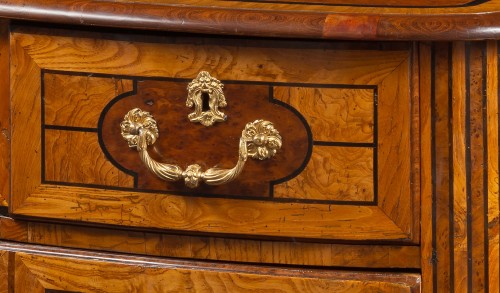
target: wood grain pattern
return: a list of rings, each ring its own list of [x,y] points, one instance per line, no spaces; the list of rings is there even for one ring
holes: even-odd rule
[[[411,168],[411,181],[414,183],[410,185],[411,199],[411,207],[413,215],[417,215],[419,221],[410,220],[411,228],[416,238],[420,239],[420,243],[422,243],[421,234],[421,225],[422,217],[421,213],[422,187],[422,180],[429,180],[429,178],[422,179],[422,149],[422,141],[426,133],[422,134],[422,127],[425,127],[425,122],[421,123],[421,116],[426,116],[429,109],[424,108],[422,113],[421,106],[425,106],[430,100],[430,96],[424,96],[420,94],[420,67],[419,62],[420,58],[419,51],[419,44],[415,42],[412,45],[412,50],[409,57],[410,85],[410,111],[411,115],[410,134],[410,142],[411,156],[410,160]]]
[[[9,252],[5,250],[0,250],[0,293],[8,293],[9,291],[8,281],[9,279]]]
[[[412,205],[411,178],[417,174],[414,169],[418,162],[413,165],[411,160],[412,148],[419,148],[419,134],[418,129],[411,129],[412,125],[411,115],[412,111],[409,89],[409,58],[404,61],[378,86],[378,117],[377,164],[378,172],[377,182],[378,190],[378,205],[403,231],[414,230],[413,222],[418,216],[414,214],[415,210],[412,209]],[[416,145],[410,145],[411,139],[416,139]],[[410,137],[411,132],[414,138]]]
[[[403,44],[365,50],[356,45],[297,42],[290,48],[287,43],[264,40],[248,42],[237,45],[225,39],[140,38],[131,42],[132,36],[90,35],[102,37],[98,39],[79,37],[77,42],[70,37],[52,35],[62,31],[47,31],[42,29],[31,35],[15,32],[12,40],[13,56],[11,64],[16,70],[12,77],[23,76],[22,80],[29,82],[29,86],[19,87],[19,81],[13,84],[13,110],[17,111],[12,123],[16,128],[16,159],[13,163],[13,182],[18,182],[13,210],[13,214],[94,223],[195,232],[246,235],[254,237],[286,237],[366,241],[375,240],[397,242],[418,243],[418,215],[412,207],[411,178],[418,175],[411,158],[410,135],[411,130],[418,148],[418,130],[410,128],[415,124],[410,112],[409,79],[409,50]],[[378,162],[381,172],[389,174],[378,178],[378,184],[382,191],[378,202],[380,206],[332,205],[309,203],[258,201],[235,199],[189,197],[152,193],[142,193],[40,184],[40,172],[35,168],[33,172],[25,171],[26,164],[36,166],[41,164],[39,153],[39,141],[29,142],[35,137],[40,137],[39,129],[30,140],[19,137],[37,127],[38,117],[20,109],[39,110],[39,79],[39,66],[47,69],[132,75],[141,74],[158,77],[192,78],[198,69],[212,69],[220,79],[273,82],[330,83],[352,83],[364,85],[375,85],[379,83],[380,136],[378,142]],[[112,39],[127,38],[127,42]],[[391,115],[395,110],[400,116]]]
[[[397,8],[397,7],[380,5],[375,7],[368,5],[368,1],[364,0],[367,5],[360,5],[356,8],[355,6],[343,7],[345,9],[337,8],[330,8],[336,11],[351,11],[366,12],[373,11],[371,12],[390,11],[402,11],[406,12],[411,11],[416,14],[420,14],[429,11],[429,9],[419,9],[418,7],[419,1],[413,1],[413,5],[408,5],[408,7],[404,7]],[[473,12],[482,11],[485,9],[494,7],[499,2],[496,0],[490,0],[482,1],[472,0],[467,8]],[[146,4],[159,3],[155,0],[139,0],[135,1],[127,0],[111,0],[114,2],[127,4],[130,3],[139,3]],[[441,9],[434,9],[431,11],[438,13],[442,13],[443,11],[447,11],[456,13],[458,11],[464,11],[467,9],[458,9],[450,7],[441,7]],[[264,3],[259,5],[256,2],[242,6],[244,7],[264,7],[268,4]],[[453,1],[448,1],[438,0],[433,3],[441,3],[441,6],[445,6],[445,3],[453,4]],[[313,8],[305,3],[304,3],[304,8]],[[225,5],[221,3],[221,6],[229,7],[232,5]],[[391,0],[385,3],[394,3],[394,0]],[[194,1],[188,1],[188,3],[192,5]],[[206,3],[211,0],[206,0],[201,3]],[[174,3],[177,1],[170,1],[170,3]],[[343,1],[345,0],[338,0]],[[407,1],[409,0],[402,0]]]
[[[132,91],[132,81],[124,79],[106,78],[92,77],[91,75],[83,76],[72,76],[49,73],[44,73],[44,89],[45,123],[51,125],[93,128],[97,128],[98,120],[101,113],[98,109],[102,109],[114,98],[122,93]]]
[[[282,106],[270,101],[270,86],[263,84],[231,83],[224,86],[224,93],[228,105],[221,110],[227,115],[227,121],[211,127],[204,127],[189,121],[188,116],[193,109],[186,107],[187,87],[189,81],[141,80],[137,82],[137,93],[114,101],[103,115],[102,125],[100,130],[103,144],[112,159],[120,166],[137,174],[137,186],[139,190],[145,190],[180,194],[219,197],[238,197],[269,198],[271,194],[271,182],[289,176],[301,168],[302,163],[308,158],[308,148],[310,143],[306,127],[297,114]],[[159,133],[159,137],[153,146],[149,147],[149,154],[158,161],[175,164],[183,168],[196,163],[206,170],[215,166],[230,169],[236,164],[240,137],[247,123],[260,119],[269,120],[284,138],[282,147],[272,159],[262,160],[248,159],[242,172],[234,181],[218,186],[211,186],[204,184],[195,189],[185,186],[184,182],[167,182],[154,175],[142,162],[136,149],[130,148],[121,135],[120,123],[127,112],[138,107],[151,113],[157,122]],[[106,109],[94,108],[100,113]]]
[[[274,186],[274,197],[281,198],[300,198],[324,200],[353,201],[374,201],[374,179],[373,158],[374,148],[368,148],[345,147],[327,146],[314,146],[311,158],[305,170],[296,177],[289,181]]]
[[[153,1],[138,2],[110,0],[106,1],[88,0],[84,1],[68,0],[5,0],[0,6],[0,17],[46,22],[81,25],[114,27],[213,34],[226,34],[254,36],[376,40],[444,40],[498,38],[499,16],[500,1],[492,0],[468,7],[430,9],[409,7],[397,9],[387,5],[380,7],[370,7],[314,5],[299,3],[276,4],[271,1],[219,1],[207,0],[177,1],[173,0],[160,3]],[[419,6],[420,2],[411,1],[415,5]]]
[[[470,194],[468,197],[468,223],[470,227],[467,235],[473,239],[472,247],[468,247],[471,258],[468,270],[472,272],[470,277],[469,286],[473,292],[487,292],[487,284],[485,266],[485,240],[485,223],[487,223],[487,212],[485,209],[485,202],[487,199],[485,178],[487,178],[486,168],[487,164],[486,157],[485,144],[486,126],[484,112],[486,100],[483,95],[485,91],[483,77],[485,74],[483,66],[485,43],[476,42],[469,45],[468,69],[469,81],[469,92],[470,100],[469,104],[470,112],[470,121],[468,122],[470,130],[470,167],[471,172],[470,179]]]
[[[156,227],[200,233],[233,233],[243,237],[300,237],[326,240],[359,241],[366,245],[337,244],[218,238],[71,226],[67,225],[12,221],[0,217],[0,238],[54,245],[213,260],[295,265],[382,267],[404,267],[405,253],[414,264],[419,246],[369,245],[370,241],[406,242],[421,245],[424,292],[499,292],[498,187],[498,43],[488,42],[486,62],[481,65],[483,43],[437,43],[432,50],[422,44],[420,94],[393,86],[408,78],[416,86],[417,75],[408,76],[408,68],[416,69],[417,65],[406,61],[407,50],[365,50],[361,47],[283,40],[280,46],[269,40],[254,46],[249,40],[240,47],[230,44],[241,39],[210,38],[185,41],[179,39],[158,37],[152,42],[132,36],[89,35],[74,43],[73,36],[47,37],[47,31],[29,37],[21,28],[12,43],[12,109],[13,124],[12,141],[21,147],[13,152],[13,210],[25,215],[79,220],[100,224],[129,225],[142,229]],[[276,206],[261,202],[248,207],[248,201],[192,198],[147,194],[142,197],[135,193],[41,186],[39,171],[31,168],[40,165],[41,148],[36,139],[39,135],[39,82],[40,68],[129,75],[192,78],[196,70],[213,69],[227,80],[277,82],[306,82],[358,84],[378,86],[380,134],[377,144],[379,169],[379,207],[369,207],[282,203]],[[228,34],[368,39],[440,39],[499,38],[499,1],[493,0],[470,7],[445,9],[337,7],[299,3],[286,4],[196,0],[158,2],[153,0],[132,1],[30,1],[8,0],[0,4],[0,15],[58,22]],[[20,265],[17,271],[28,276],[23,282],[35,290],[43,290],[48,283],[39,283],[29,267]],[[418,218],[418,178],[422,175],[422,216]],[[37,254],[36,267],[58,277],[55,267],[46,267]],[[163,44],[170,44],[171,51],[182,50],[183,54],[155,53]],[[0,163],[9,161],[0,140]],[[289,66],[281,54],[288,56],[297,63]],[[4,44],[0,49],[2,57],[8,56]],[[422,223],[422,239],[418,235],[419,219]],[[266,62],[252,63],[249,55]],[[312,231],[301,232],[297,228],[313,227]],[[6,121],[0,106],[0,124]],[[184,274],[209,279],[209,275]],[[9,85],[0,84],[0,88],[7,92]],[[25,259],[30,260],[32,252],[25,252]],[[97,268],[89,264],[78,268]],[[7,65],[3,57],[0,67]],[[0,186],[3,178],[0,165]],[[8,107],[7,99],[0,99]],[[379,286],[377,290],[391,289]]]
[[[421,15],[423,17],[403,15],[389,15],[380,19],[377,25],[377,31],[376,36],[383,36],[397,40],[403,39],[422,40],[433,40],[448,41],[461,40],[498,39],[498,33],[489,29],[497,30],[499,26],[498,22],[499,12],[498,8],[493,8],[495,12],[491,14],[479,15],[468,15],[466,10],[462,11],[462,15],[458,16],[460,20],[454,15],[450,13],[445,13],[438,15]],[[475,38],[470,38],[471,34],[475,34]]]
[[[125,187],[133,188],[134,184],[134,178],[120,170],[110,163],[102,151],[98,142],[97,133],[91,132],[83,132],[59,130],[45,129],[45,180],[54,182],[71,183],[92,184],[108,186]]]
[[[431,0],[425,0],[417,2],[413,0],[393,0],[389,1],[375,0],[372,1],[360,0],[294,0],[284,1],[276,0],[277,3],[297,3],[304,4],[331,5],[359,6],[373,6],[396,7],[403,7],[407,6],[415,8],[424,7],[441,7],[439,6],[451,7],[469,5],[473,6],[477,5],[477,1],[471,0],[454,0],[456,1],[444,0],[433,1]],[[260,2],[256,0],[252,2]]]
[[[450,44],[446,43],[439,43],[434,46],[433,82],[434,84],[434,113],[433,117],[434,129],[433,139],[434,143],[435,169],[434,172],[435,179],[434,202],[434,211],[435,222],[434,226],[435,240],[435,256],[433,260],[438,278],[436,288],[438,292],[446,292],[451,290],[451,274],[450,270],[451,266],[450,251],[454,247],[450,247],[450,237],[452,237],[453,233],[450,221],[450,200],[452,195],[450,191],[451,181],[450,168],[452,168],[450,161],[452,155],[450,149],[451,132],[450,125],[450,121],[452,114],[450,111],[452,101],[449,83],[452,73],[450,70],[451,65],[449,61],[451,57]]]
[[[5,217],[1,216],[0,219],[0,239],[11,240],[9,241],[25,242],[29,242],[29,225],[26,223],[17,223],[10,218]]]
[[[9,172],[10,160],[10,138],[11,134],[9,106],[9,99],[0,98],[0,206],[8,206],[8,197],[10,190]],[[7,76],[9,75],[9,26],[9,22],[4,20],[0,20],[0,71]],[[9,95],[9,80],[6,78],[0,78],[0,96],[4,97]]]
[[[254,201],[230,199],[187,197],[152,193],[144,194],[134,192],[116,191],[78,187],[64,187],[49,185],[42,185],[26,199],[24,205],[17,207],[14,212],[30,216],[64,220],[73,219],[90,223],[101,223],[144,228],[150,227],[197,232],[234,234],[260,236],[355,240],[386,240],[412,242],[409,234],[398,226],[381,210],[375,206],[335,205],[272,202],[268,201]]]
[[[373,142],[374,118],[374,93],[372,89],[353,89],[331,88],[332,89],[289,87],[274,87],[274,97],[292,106],[300,111],[308,123],[313,133],[313,139],[317,141],[371,143]]]
[[[317,4],[342,4],[346,6],[354,6],[356,5],[360,7],[376,8],[377,6],[386,7],[403,7],[407,6],[411,8],[417,8],[421,6],[443,6],[450,7],[468,5],[471,7],[479,6],[491,0],[482,1],[472,0],[437,0],[431,3],[429,0],[427,0],[420,2],[413,0],[390,0],[386,2],[382,2],[379,0],[372,1],[362,0],[329,0]],[[133,3],[131,2],[147,4],[157,3],[157,0],[115,0],[112,2],[127,3]],[[304,2],[300,2],[304,5],[316,2],[313,0],[305,0]],[[253,2],[258,2],[257,0]]]
[[[452,158],[453,166],[453,193],[452,198],[453,210],[452,214],[453,226],[453,253],[452,290],[456,290],[461,293],[467,291],[468,271],[468,242],[467,225],[469,224],[467,220],[467,199],[468,195],[467,188],[467,168],[466,157],[467,155],[466,136],[470,134],[466,131],[467,116],[466,87],[465,46],[465,42],[458,42],[453,44],[452,68],[453,72],[452,85],[453,85],[452,143],[453,154]]]
[[[433,182],[431,198],[423,198],[422,213],[431,217],[422,223],[422,233],[427,240],[423,239],[422,250],[423,290],[431,292],[499,292],[498,227],[498,82],[498,51],[497,42],[491,42],[470,42],[440,43],[433,44],[432,48],[424,49],[423,64],[429,64],[431,74],[422,85],[432,98],[431,135],[428,142],[431,146],[431,166]]]
[[[46,289],[65,290],[83,292],[123,292],[127,291],[144,292],[300,292],[420,292],[420,279],[417,274],[377,273],[366,273],[343,271],[324,271],[278,268],[267,268],[255,266],[189,262],[176,260],[164,260],[148,258],[124,258],[119,255],[84,253],[68,250],[62,250],[57,254],[47,249],[41,252],[34,252],[34,246],[31,251],[17,251],[15,257],[16,264],[15,285],[15,292],[42,292]]]
[[[499,69],[499,55],[498,42],[492,41],[487,42],[486,55],[486,68],[487,72],[486,79],[486,90],[487,100],[486,104],[487,126],[486,140],[488,152],[487,157],[487,172],[488,176],[487,187],[487,209],[486,213],[487,217],[487,223],[485,239],[487,245],[485,256],[488,288],[489,292],[496,293],[500,292],[500,280],[499,225],[499,215],[500,213],[499,202],[499,129],[498,102],[500,97],[499,86],[500,80],[498,71]]]
[[[86,227],[63,224],[34,223],[6,218],[0,218],[0,238],[6,240],[45,245],[146,255],[179,258],[220,261],[285,265],[320,266],[354,268],[420,268],[420,251],[418,246],[374,245],[361,245],[273,241],[225,238],[200,236],[167,234],[163,233],[122,230],[108,228]]]
[[[310,43],[303,41],[285,41],[281,42],[265,39],[257,41],[240,39],[225,39],[178,37],[133,37],[134,42],[130,41],[132,37],[121,34],[80,33],[79,46],[75,45],[72,33],[64,30],[48,30],[25,27],[17,27],[12,39],[26,50],[37,65],[45,69],[151,77],[170,77],[192,79],[202,70],[208,71],[220,80],[234,80],[293,83],[332,84],[350,84],[377,85],[404,60],[408,57],[407,46],[395,44],[382,50],[372,46],[368,52],[363,49],[365,45],[327,43],[327,42]]]
[[[453,62],[452,66],[453,70],[453,104],[452,127],[453,155],[452,163],[453,173],[453,224],[452,228],[453,234],[453,288],[459,292],[467,290],[468,270],[467,266],[468,252],[467,215],[467,197],[469,196],[467,187],[468,181],[467,168],[471,168],[467,164],[467,156],[468,149],[466,136],[470,134],[466,131],[467,118],[467,114],[466,83],[465,46],[464,42],[458,42],[453,44]]]
[[[418,83],[419,89],[418,91],[421,96],[420,103],[420,108],[421,112],[420,117],[421,143],[421,203],[422,207],[421,212],[421,262],[422,284],[422,292],[432,292],[433,288],[433,277],[435,269],[432,261],[434,252],[432,223],[433,219],[432,209],[426,208],[433,205],[433,189],[434,183],[432,170],[433,154],[432,150],[433,146],[431,138],[433,132],[432,117],[433,108],[431,96],[431,75],[427,74],[431,71],[431,56],[432,52],[430,44],[424,43],[420,43],[418,48],[419,64],[419,74],[420,78]]]
[[[11,123],[18,117],[22,116],[23,124],[31,124],[32,126],[23,129],[22,125],[12,126],[11,137],[12,142],[31,147],[29,151],[20,149],[12,148],[11,153],[11,167],[20,164],[23,176],[17,177],[11,173],[12,194],[9,205],[13,207],[22,204],[23,199],[17,194],[27,194],[31,193],[34,187],[32,184],[41,180],[41,168],[34,168],[33,166],[41,166],[41,157],[42,153],[41,140],[33,140],[33,137],[41,137],[41,127],[35,125],[40,124],[41,120],[41,79],[40,81],[41,72],[40,67],[33,62],[32,58],[28,56],[23,48],[17,45],[11,37],[10,56],[11,60],[10,75],[11,103],[10,107],[11,111]],[[34,165],[25,162],[36,162]],[[23,76],[23,78],[16,78],[16,76]],[[34,99],[26,99],[26,97],[31,97]],[[12,64],[17,64],[17,66],[12,67]],[[26,176],[26,174],[31,174],[31,176]]]
[[[43,283],[42,284],[36,275],[32,274],[31,270],[25,264],[18,260],[18,256],[16,252],[14,260],[14,272],[10,273],[13,274],[13,278],[12,291],[17,292],[24,291],[45,293],[46,288]]]

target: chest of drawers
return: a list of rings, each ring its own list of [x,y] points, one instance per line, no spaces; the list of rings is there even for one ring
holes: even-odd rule
[[[495,13],[486,15],[478,22],[460,22],[462,9],[493,9],[499,4],[447,3],[453,13],[443,14],[441,22],[454,21],[454,26],[430,29],[430,36],[418,35],[403,24],[412,19],[387,12],[414,12],[414,22],[429,25],[443,8],[403,8],[404,4],[376,8],[382,15],[371,14],[357,3],[292,4],[242,3],[240,8],[229,7],[229,2],[213,2],[218,8],[189,3],[63,1],[25,4],[25,10],[13,11],[14,2],[0,6],[0,16],[46,22],[4,21],[1,32],[0,65],[6,77],[0,85],[1,98],[0,193],[8,210],[0,220],[2,270],[6,277],[0,288],[6,292],[174,292],[185,291],[382,292],[498,291],[498,193],[498,86],[498,44],[494,41],[463,42],[459,39],[497,38]],[[122,28],[54,25],[49,22],[73,24],[79,18],[81,23]],[[458,39],[453,42],[414,42],[425,38]],[[358,14],[339,13],[350,7]],[[391,35],[399,23],[399,34]]]

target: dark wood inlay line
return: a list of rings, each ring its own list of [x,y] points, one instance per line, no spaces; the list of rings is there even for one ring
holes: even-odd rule
[[[349,147],[363,147],[374,148],[377,146],[373,143],[364,143],[352,142],[348,142],[320,141],[313,141],[313,145],[322,146],[330,146]]]
[[[270,182],[269,194],[270,198],[274,198],[274,185],[276,185],[290,180],[294,178],[300,174],[306,167],[312,155],[313,145],[313,138],[312,131],[307,121],[303,115],[296,109],[290,105],[274,98],[274,85],[269,85],[268,91],[269,89],[268,97],[270,102],[281,106],[287,109],[295,114],[300,120],[302,122],[307,133],[307,140],[308,146],[307,153],[300,167],[290,174],[284,177]]]
[[[303,171],[310,159],[313,145],[330,146],[359,147],[367,147],[374,148],[374,201],[352,201],[296,199],[290,198],[272,199],[281,202],[290,202],[313,203],[344,205],[354,204],[359,205],[377,205],[377,180],[378,176],[377,171],[377,130],[378,126],[377,115],[377,87],[370,85],[349,85],[315,84],[287,83],[243,81],[223,81],[229,84],[244,84],[269,85],[269,98],[271,102],[284,107],[295,113],[303,122],[309,135],[309,148],[308,153],[301,167],[292,174],[286,177],[270,182],[270,194],[269,198],[273,198],[273,185],[291,180]],[[254,197],[219,195],[215,194],[211,195],[202,194],[194,192],[168,192],[160,190],[151,190],[138,188],[138,174],[130,170],[125,169],[112,158],[103,143],[101,130],[104,116],[108,109],[117,101],[125,96],[137,94],[137,83],[141,80],[152,80],[179,81],[190,82],[191,79],[168,78],[158,77],[123,76],[119,75],[91,73],[85,72],[71,72],[55,70],[42,70],[42,147],[44,150],[45,142],[45,129],[55,130],[89,132],[96,132],[99,136],[99,143],[102,150],[107,159],[116,167],[127,174],[133,176],[134,180],[134,188],[127,188],[115,187],[104,185],[84,184],[68,182],[49,181],[45,180],[45,159],[43,155],[42,159],[42,182],[45,184],[52,184],[84,187],[103,188],[115,190],[139,191],[149,193],[158,193],[173,194],[187,196],[192,196],[242,199],[257,200],[267,199],[267,197]],[[329,88],[374,89],[374,143],[368,143],[333,142],[317,141],[312,141],[312,132],[306,120],[296,109],[289,105],[275,99],[273,91],[274,86],[320,87]],[[44,75],[46,73],[76,76],[86,76],[128,79],[133,80],[134,84],[132,92],[124,93],[112,100],[102,112],[97,128],[91,128],[67,126],[55,125],[46,125],[44,122]]]
[[[210,198],[217,198],[247,200],[270,201],[274,202],[291,203],[325,204],[326,205],[347,205],[370,206],[374,206],[377,204],[372,201],[350,201],[328,200],[301,199],[289,198],[274,198],[266,196],[259,197],[253,196],[246,196],[227,194],[207,194],[194,191],[185,192],[181,191],[169,191],[134,188],[120,187],[103,185],[93,184],[77,183],[54,181],[49,181],[45,180],[44,184],[68,186],[91,188],[100,188],[109,190],[126,191],[134,191],[144,193],[159,194],[157,193],[191,197]]]
[[[41,106],[41,120],[40,122],[41,132],[41,181],[44,182],[46,177],[45,170],[45,116],[45,71],[46,70],[42,69],[40,74],[41,74],[40,78],[41,84],[41,102],[40,100]]]
[[[63,290],[49,289],[45,289],[45,293],[82,293],[79,291],[73,291]]]
[[[265,85],[273,87],[277,86],[298,87],[327,88],[357,89],[376,89],[378,85],[340,84],[311,83],[280,82],[264,81],[235,80],[220,80],[224,84],[238,84],[261,85]],[[100,73],[70,71],[72,72],[57,70],[42,70],[46,73],[74,76],[85,76],[109,78],[122,79],[130,79],[138,81],[145,80],[170,81],[175,82],[185,82],[186,84],[194,80],[191,78],[184,78],[166,77],[154,76],[148,77],[132,75],[120,75]]]
[[[438,276],[437,269],[437,241],[436,237],[437,227],[437,199],[436,195],[437,191],[436,179],[437,181],[436,148],[437,148],[436,141],[436,119],[435,121],[436,113],[436,76],[436,47],[434,42],[431,49],[431,120],[431,162],[432,168],[431,172],[432,182],[432,220],[431,218],[432,226],[432,256],[433,278],[433,292],[437,293]]]
[[[44,128],[47,130],[47,129],[54,130],[73,131],[76,132],[92,132],[97,133],[99,129],[95,128],[77,127],[70,126],[52,125],[48,125],[46,124]]]
[[[9,217],[8,207],[6,206],[0,206],[0,216],[4,216]]]
[[[373,176],[374,200],[373,200],[375,204],[378,204],[378,87],[373,89],[374,93],[373,94],[374,98],[373,103],[374,103],[373,108],[374,106],[373,117],[374,124],[373,137],[374,141],[373,143],[374,147],[373,154]]]

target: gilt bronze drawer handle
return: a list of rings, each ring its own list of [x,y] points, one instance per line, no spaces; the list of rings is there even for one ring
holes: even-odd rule
[[[239,157],[235,167],[229,169],[215,168],[211,168],[203,172],[198,164],[189,165],[185,170],[176,165],[162,163],[158,162],[151,158],[147,151],[147,146],[154,144],[159,135],[157,123],[149,112],[136,108],[127,113],[121,123],[121,135],[128,143],[129,147],[136,147],[142,161],[147,167],[151,171],[159,177],[168,181],[175,181],[184,179],[185,185],[191,188],[196,188],[201,180],[209,185],[220,185],[234,180],[242,171],[245,163],[248,157],[261,160],[267,159],[273,157],[282,145],[282,138],[271,122],[263,120],[258,120],[246,124],[245,128],[239,141]]]

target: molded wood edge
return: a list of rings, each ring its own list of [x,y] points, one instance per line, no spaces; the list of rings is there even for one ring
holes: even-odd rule
[[[297,278],[317,278],[335,280],[353,280],[364,281],[368,280],[375,281],[391,282],[405,284],[411,287],[418,287],[421,281],[420,276],[414,273],[366,272],[355,272],[347,270],[327,270],[307,269],[292,267],[268,267],[255,265],[237,264],[217,263],[211,262],[137,256],[85,251],[52,247],[44,247],[35,245],[11,243],[0,241],[0,250],[10,252],[16,253],[16,262],[20,265],[30,264],[30,259],[39,258],[72,259],[75,263],[80,261],[96,263],[98,262],[113,263],[119,266],[123,265],[140,266],[144,268],[155,268],[189,270],[251,274],[279,276]],[[71,262],[66,262],[70,265]]]
[[[414,269],[420,268],[420,248],[416,246],[340,244],[273,241],[197,236],[169,234],[153,232],[132,231],[128,229],[115,230],[106,228],[74,226],[67,224],[53,224],[40,222],[36,223],[0,217],[0,238],[5,241],[25,242],[25,243],[91,250],[99,250],[113,252],[165,257],[191,259],[196,259],[204,261],[220,261],[244,263],[256,263],[274,265],[327,266],[331,267],[383,269],[385,268]],[[368,252],[371,257],[364,257]]]
[[[332,13],[283,10],[262,10],[220,7],[183,6],[172,4],[119,3],[108,1],[83,1],[65,0],[35,1],[5,0],[0,2],[0,17],[23,20],[68,24],[127,28],[153,30],[164,30],[182,32],[273,37],[292,37],[338,39],[389,40],[467,40],[500,38],[500,11],[464,14],[442,13],[437,12],[429,14],[421,13],[421,10],[415,9],[418,13],[410,15],[396,9],[394,14],[378,13],[375,7],[372,13]]]

